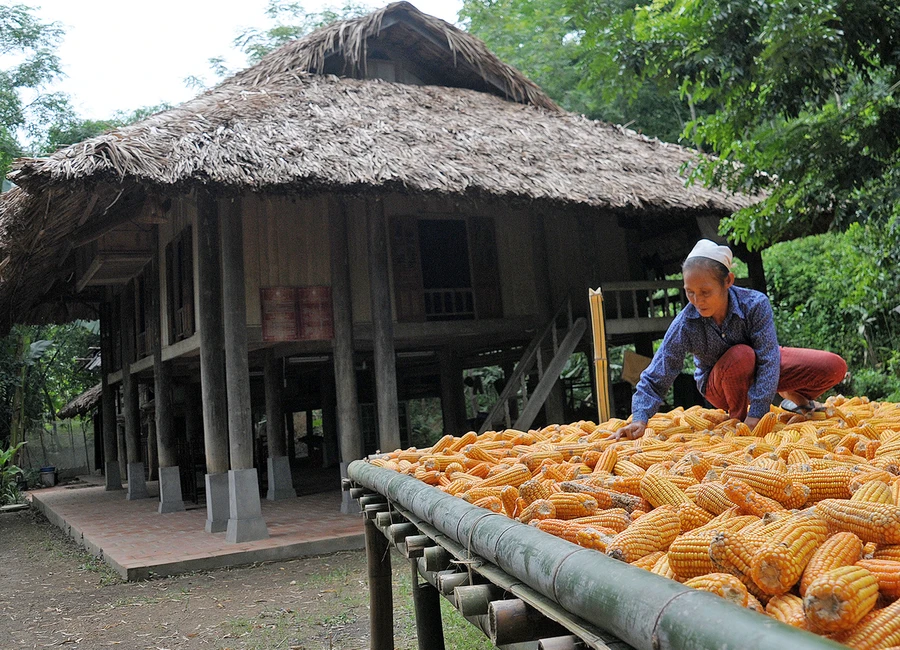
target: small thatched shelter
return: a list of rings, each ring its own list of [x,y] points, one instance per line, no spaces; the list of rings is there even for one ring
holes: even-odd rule
[[[84,415],[90,412],[98,406],[100,402],[102,393],[102,385],[99,383],[85,391],[70,401],[58,411],[57,417],[61,419],[68,419]]]
[[[681,171],[694,152],[561,110],[540,88],[497,58],[476,38],[399,1],[362,18],[336,23],[274,51],[257,64],[182,105],[39,159],[20,160],[12,177],[19,188],[0,197],[0,302],[4,326],[101,312],[104,340],[104,409],[121,383],[127,439],[137,436],[137,383],[152,386],[162,469],[176,466],[178,436],[204,441],[208,475],[260,466],[267,447],[270,499],[284,494],[284,440],[285,413],[322,409],[326,423],[324,462],[348,462],[364,452],[407,442],[403,406],[408,399],[442,398],[445,429],[457,433],[467,426],[462,369],[495,363],[510,371],[533,337],[569,297],[575,318],[587,312],[587,287],[609,284],[628,294],[618,315],[635,322],[611,331],[649,343],[666,325],[648,301],[664,274],[672,271],[698,236],[712,233],[720,218],[747,204],[749,199],[685,184]],[[250,430],[265,412],[268,445],[254,451]],[[104,429],[108,470],[116,452],[113,429]],[[260,527],[239,517],[235,537]],[[210,529],[221,525],[222,511],[210,506]],[[208,478],[208,504],[222,486]],[[129,468],[141,461],[129,446]]]

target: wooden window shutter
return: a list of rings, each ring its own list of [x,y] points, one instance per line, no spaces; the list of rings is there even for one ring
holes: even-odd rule
[[[469,221],[469,234],[472,265],[472,278],[475,301],[477,319],[503,318],[501,287],[501,280],[497,259],[498,253],[493,219],[484,217],[471,217]]]
[[[416,217],[410,216],[391,217],[389,222],[391,255],[396,313],[398,322],[420,322],[425,321],[424,294],[418,238],[418,223]]]

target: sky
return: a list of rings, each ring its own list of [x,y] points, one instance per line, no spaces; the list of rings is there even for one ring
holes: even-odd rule
[[[186,86],[185,79],[193,75],[212,81],[208,60],[212,56],[226,56],[226,66],[236,70],[244,66],[244,57],[233,47],[233,39],[246,27],[266,29],[271,23],[264,13],[269,0],[245,0],[226,2],[219,0],[130,0],[32,0],[29,5],[37,7],[42,20],[59,22],[65,31],[65,38],[58,51],[65,75],[52,89],[70,94],[76,109],[83,118],[104,119],[119,110],[127,111],[163,103],[178,104],[194,96],[199,92]],[[463,0],[411,0],[422,11],[454,23]],[[307,11],[345,4],[341,1],[305,0]],[[374,8],[382,5],[375,0],[367,0]]]

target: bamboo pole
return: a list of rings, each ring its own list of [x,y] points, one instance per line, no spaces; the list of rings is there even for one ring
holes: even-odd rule
[[[609,363],[607,353],[605,321],[602,292],[599,288],[595,290],[589,290],[589,297],[592,321],[595,374],[596,379],[595,390],[596,403],[598,408],[598,422],[606,422],[611,418],[609,395]]]

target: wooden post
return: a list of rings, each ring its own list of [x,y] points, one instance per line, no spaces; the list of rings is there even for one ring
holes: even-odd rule
[[[177,466],[178,462],[175,441],[171,377],[168,366],[162,360],[163,325],[161,299],[164,282],[161,276],[162,268],[159,251],[159,234],[156,228],[153,239],[154,259],[150,275],[149,291],[151,298],[149,314],[149,334],[152,344],[154,383],[154,417],[158,442],[159,464],[161,468]]]
[[[219,254],[218,219],[218,209],[216,200],[209,192],[201,191],[197,199],[197,262],[199,278],[199,297],[198,322],[201,336],[200,343],[200,366],[204,437],[207,470],[207,474],[221,474],[227,472],[229,467],[228,449],[227,408],[225,396],[225,344],[222,323],[221,288],[221,262]]]
[[[346,466],[363,455],[356,376],[354,364],[354,351],[352,313],[352,299],[348,249],[347,218],[343,203],[332,199],[329,203],[329,229],[334,335],[333,346],[337,409],[337,422],[342,478],[346,478]],[[353,503],[345,493],[341,511],[346,511]]]
[[[367,561],[370,608],[369,606],[370,650],[394,650],[393,632],[393,613],[390,546],[375,524],[374,520],[366,518],[365,523],[365,538]]]
[[[415,613],[418,646],[419,650],[445,650],[440,604],[440,596],[436,588],[427,582],[419,582],[418,559],[410,558],[412,594]]]
[[[139,387],[136,378],[131,375],[131,366],[135,359],[135,345],[134,294],[133,283],[129,283],[121,298],[120,320],[121,326],[122,374],[124,429],[126,446],[128,494],[126,498],[130,500],[148,498],[141,451],[141,440]]]
[[[399,417],[393,323],[388,268],[387,235],[382,200],[375,198],[366,201],[370,284],[374,338],[374,364],[375,368],[379,447],[384,453],[400,448]]]
[[[243,243],[243,229],[240,198],[229,201],[223,200],[221,237],[222,259],[228,262],[222,264],[222,294],[225,341],[225,359],[231,470],[253,468],[253,435],[252,431],[249,377]]]
[[[107,290],[105,299],[100,307],[101,347],[101,417],[104,461],[103,465],[106,479],[105,484],[105,490],[118,490],[122,489],[121,475],[119,471],[118,442],[116,409],[117,391],[115,387],[110,385],[108,381],[108,375],[112,372],[114,352],[111,292]]]
[[[458,356],[450,348],[443,348],[439,353],[440,390],[444,433],[459,436],[463,435],[468,428],[465,415],[465,397],[462,370]]]
[[[227,474],[230,514],[227,525],[226,542],[235,543],[269,538],[266,525],[262,518],[257,471],[253,464],[254,439],[252,425],[247,336],[243,238],[242,203],[240,197],[229,201],[223,200],[221,237],[222,263],[222,289],[225,341],[225,360],[231,471]]]
[[[339,448],[336,415],[337,406],[335,380],[332,367],[326,365],[322,367],[320,378],[320,387],[323,436],[322,440],[323,454],[323,467],[333,467],[339,460]]]
[[[267,429],[267,438],[270,457],[286,456],[285,441],[284,415],[282,407],[282,364],[281,359],[276,358],[271,348],[266,350],[264,361],[264,376]]]

